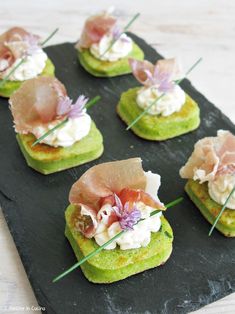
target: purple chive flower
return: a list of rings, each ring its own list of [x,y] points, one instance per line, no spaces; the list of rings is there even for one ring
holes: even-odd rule
[[[133,230],[134,225],[139,221],[141,217],[141,212],[137,208],[135,204],[131,210],[129,207],[129,202],[125,203],[124,208],[119,197],[115,194],[114,194],[116,206],[113,206],[113,208],[117,215],[119,219],[119,223],[122,230]]]
[[[76,102],[71,107],[71,109],[69,113],[69,117],[72,118],[76,118],[82,116],[84,113],[85,106],[88,101],[88,97],[87,99],[84,95],[80,95],[82,96],[79,96]]]
[[[64,96],[66,97],[61,98],[57,106],[57,115],[61,116],[64,115],[68,114],[69,110],[70,111],[72,103],[72,101],[68,96]]]
[[[123,230],[133,230],[134,225],[136,224],[141,217],[141,214],[139,210],[134,206],[130,212],[129,209],[129,203],[126,203],[124,206],[124,210],[120,218],[119,224]]]
[[[122,42],[129,43],[130,41],[130,39],[126,37],[122,37],[121,40]]]
[[[88,100],[84,95],[82,95],[78,97],[77,101],[73,104],[71,99],[67,96],[62,98],[59,102],[57,108],[57,115],[60,116],[66,115],[69,118],[77,118],[83,115],[84,115],[84,108]]]
[[[115,25],[112,31],[112,35],[114,39],[115,40],[116,40],[121,36],[122,32],[122,30],[119,26]]]
[[[154,71],[153,73],[147,69],[146,68],[145,72],[149,81],[151,85],[153,85],[157,87],[159,91],[164,93],[169,92],[173,89],[174,85],[174,84],[171,79],[171,73],[167,72],[160,71],[159,67],[157,66],[155,66]]]
[[[120,38],[123,32],[123,31],[119,26],[115,25],[112,31],[113,40],[116,41]],[[129,42],[129,39],[125,37],[122,37],[121,40],[123,42]]]
[[[28,35],[24,37],[24,41],[26,42],[28,46],[26,54],[28,55],[32,55],[35,54],[36,50],[37,52],[39,48],[40,49],[38,37],[31,34]]]

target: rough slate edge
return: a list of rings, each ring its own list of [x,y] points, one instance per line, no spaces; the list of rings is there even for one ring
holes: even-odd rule
[[[8,217],[7,211],[3,208],[11,208],[11,203],[15,201],[13,196],[9,197],[7,192],[4,192],[6,188],[2,188],[0,195],[1,202],[6,220],[9,226],[10,231],[14,239],[29,278],[31,282],[37,297],[41,306],[47,304],[47,313],[55,313],[52,306],[47,298],[47,296],[43,294],[43,292],[38,285],[36,281],[35,284],[31,276],[32,270],[30,266],[31,262],[29,255],[21,250],[21,246],[23,245],[24,241],[24,233],[21,228],[21,230],[14,230],[12,224]],[[168,300],[162,313],[172,313],[176,311],[182,313],[186,313],[191,310],[195,310],[204,305],[214,301],[221,297],[226,295],[231,292],[235,291],[235,286],[232,281],[226,282],[223,281],[220,283],[217,282],[217,286],[212,285],[212,289],[215,292],[209,297],[205,297],[202,295],[196,303],[183,304],[179,304],[175,305],[174,302],[171,306],[171,300]],[[201,98],[201,101],[208,102],[204,96],[200,94],[191,86],[190,82],[186,80],[182,85],[187,89],[190,89],[191,94],[197,95],[197,97]],[[230,120],[226,117],[220,112],[220,116],[223,121],[227,124],[229,129],[234,130],[234,127]],[[50,56],[50,51],[62,47],[67,44],[51,47],[48,48],[48,53]],[[16,209],[15,213],[18,220],[18,224],[22,226],[21,219],[17,214],[17,206],[13,209]],[[141,46],[146,44],[136,37],[133,37],[138,41]],[[126,313],[132,313],[128,309]],[[177,310],[175,306],[179,306]]]

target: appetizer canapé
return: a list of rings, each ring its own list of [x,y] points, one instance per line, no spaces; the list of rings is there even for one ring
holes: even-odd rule
[[[92,16],[86,20],[80,39],[75,47],[78,51],[78,55],[81,65],[92,75],[100,77],[111,77],[131,73],[131,69],[128,62],[128,58],[130,57],[141,60],[144,58],[144,53],[132,39],[127,34],[123,33],[117,25],[117,19],[107,11],[98,15]]]
[[[216,137],[207,137],[200,140],[195,144],[194,151],[184,167],[181,168],[180,173],[181,177],[188,179],[185,189],[190,198],[195,204],[206,219],[212,224],[214,223],[222,208],[233,189],[235,185],[235,136],[227,131],[219,130]],[[235,192],[230,198],[225,209],[215,227],[226,236],[231,237],[235,237]]]
[[[97,165],[87,170],[72,187],[69,197],[70,204],[66,211],[66,226],[65,233],[75,253],[78,260],[80,260],[94,250],[98,248],[123,230],[126,230],[119,238],[115,240],[101,252],[81,265],[82,271],[88,280],[97,283],[108,283],[120,280],[148,269],[164,264],[172,252],[173,233],[169,224],[162,214],[165,209],[164,205],[160,202],[157,195],[160,184],[160,176],[149,171],[144,173],[140,157],[126,160],[110,162]],[[155,210],[160,210],[156,215],[150,216]],[[140,219],[144,220],[137,223]]]
[[[136,123],[131,126],[132,131],[138,136],[148,140],[154,140],[159,141],[169,139],[191,131],[197,128],[200,124],[199,109],[198,105],[190,96],[186,94],[180,86],[176,84],[177,80],[182,78],[182,74],[179,66],[175,59],[170,59],[160,60],[154,65],[148,61],[138,61],[131,58],[129,61],[132,68],[133,74],[136,78],[143,86],[130,89],[122,94],[117,107],[117,111],[122,120],[127,123],[128,126],[146,110],[148,110]]]
[[[47,55],[43,50],[39,42],[39,36],[30,33],[19,27],[15,27],[0,35],[0,96],[6,97],[10,97],[12,93],[20,87],[23,82],[29,79],[34,78],[40,75],[53,76],[54,74],[54,67]],[[6,77],[7,81],[2,82]]]
[[[17,139],[23,154],[29,166],[42,173],[47,174],[59,171],[82,164],[95,159],[99,157],[103,151],[102,136],[89,115],[88,115],[84,106],[88,100],[83,96],[79,96],[75,104],[72,104],[72,100],[68,97],[64,85],[55,78],[49,77],[40,77],[26,81],[10,98],[10,108],[13,114],[15,130],[17,134]],[[53,128],[64,121],[64,123],[43,139],[38,144],[34,145],[36,140],[40,138]]]

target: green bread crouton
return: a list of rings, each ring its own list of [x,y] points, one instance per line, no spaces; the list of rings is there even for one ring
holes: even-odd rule
[[[150,140],[160,141],[168,139],[187,133],[194,130],[199,127],[200,121],[200,110],[197,104],[190,96],[186,94],[186,100],[180,111],[172,114],[168,116],[164,117],[160,115],[150,115],[146,113],[143,117],[130,128],[134,133],[140,137],[145,139]],[[137,105],[136,101],[137,93],[140,87],[136,87],[128,90],[122,94],[119,102],[117,106],[117,113],[126,124],[129,125],[144,111]]]
[[[122,250],[118,247],[112,250],[103,250],[91,258],[81,265],[82,272],[88,280],[94,283],[110,283],[121,280],[133,275],[164,264],[170,256],[172,251],[173,233],[171,228],[166,219],[162,216],[161,218],[162,226],[159,232],[153,233],[152,232],[151,241],[148,246],[137,249]],[[66,210],[65,214],[66,222],[65,234],[69,241],[78,260],[89,254],[92,251],[99,247],[96,243],[94,239],[85,238],[75,227],[76,207],[70,204]]]
[[[44,144],[38,144],[32,147],[32,145],[36,139],[33,134],[22,135],[24,134],[17,134],[17,140],[28,165],[39,172],[43,174],[48,174],[60,171],[83,164],[98,158],[102,155],[103,151],[103,139],[101,134],[99,130],[95,126],[94,122],[92,122],[90,131],[88,135],[75,143],[71,146],[67,147],[54,147]]]
[[[202,214],[210,224],[214,223],[221,210],[222,206],[210,198],[208,191],[208,186],[207,182],[201,184],[197,181],[190,179],[187,183],[185,187],[185,191],[186,191],[190,198],[198,208]],[[228,237],[235,237],[235,211],[228,208],[226,208],[220,218],[215,227],[224,235]]]
[[[82,51],[78,51],[78,56],[80,63],[84,68],[85,70],[94,76],[99,77],[113,77],[126,74],[131,73],[132,71],[129,65],[128,58],[132,58],[140,60],[144,60],[144,53],[139,47],[137,44],[133,43],[133,48],[131,52],[126,57],[114,62],[107,61],[103,61],[96,58],[90,53],[89,49],[83,49]]]

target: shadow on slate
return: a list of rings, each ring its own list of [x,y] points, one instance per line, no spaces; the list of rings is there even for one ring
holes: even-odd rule
[[[40,305],[46,307],[46,312],[59,314],[88,313],[188,313],[235,291],[235,254],[234,239],[227,239],[215,231],[209,239],[208,234],[210,226],[184,193],[184,181],[179,178],[178,172],[191,153],[195,142],[202,137],[216,134],[216,129],[225,129],[235,132],[235,128],[229,119],[225,116],[190,84],[186,79],[181,86],[198,103],[201,109],[201,125],[198,130],[186,135],[160,143],[145,141],[135,136],[131,131],[127,132],[124,124],[116,114],[116,105],[122,92],[137,85],[137,81],[130,75],[113,78],[95,78],[86,73],[78,63],[75,50],[71,42],[46,48],[47,53],[56,66],[56,75],[66,86],[69,96],[75,99],[81,92],[90,98],[100,94],[102,100],[89,111],[104,136],[105,151],[101,158],[88,164],[59,173],[43,176],[27,166],[16,142],[7,100],[0,99],[0,123],[1,127],[0,138],[0,199],[4,214],[26,270],[28,276]],[[159,173],[162,177],[162,184],[160,190],[160,199],[166,203],[182,195],[186,198],[184,202],[168,210],[166,215],[174,231],[175,236],[173,254],[164,266],[150,270],[111,285],[94,285],[86,280],[79,269],[75,271],[56,284],[52,284],[53,278],[76,262],[72,249],[64,236],[64,211],[68,203],[68,194],[71,186],[87,169],[96,164],[108,161],[123,159],[136,156],[142,157],[144,169]],[[136,43],[144,50],[147,59],[154,62],[161,56],[141,39],[131,34]]]

